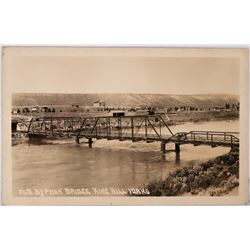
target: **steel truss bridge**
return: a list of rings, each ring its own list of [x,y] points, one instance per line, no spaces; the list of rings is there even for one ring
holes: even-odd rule
[[[122,141],[129,140],[133,142],[144,141],[148,143],[157,141],[161,143],[161,150],[164,154],[166,151],[166,144],[170,143],[174,143],[176,152],[180,152],[180,145],[185,144],[191,144],[195,146],[202,145],[207,145],[213,147],[221,146],[228,147],[239,147],[239,133],[235,132],[213,131],[194,131],[173,133],[169,127],[168,122],[163,115],[136,115],[134,116],[125,116],[115,117],[111,116],[91,117],[47,117],[33,118],[29,123],[27,127],[27,132],[30,140],[34,140],[46,138],[57,139],[57,138],[74,137],[78,144],[82,138],[87,139],[87,143],[92,147],[93,140],[105,139],[110,140],[118,140]]]

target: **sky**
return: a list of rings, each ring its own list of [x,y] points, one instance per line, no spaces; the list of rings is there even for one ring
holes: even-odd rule
[[[38,55],[34,54],[30,55],[22,54],[17,56],[11,57],[11,63],[8,63],[8,74],[9,80],[13,86],[13,92],[38,93],[122,93],[151,93],[174,94],[239,94],[239,85],[240,77],[239,60],[234,57],[190,57],[148,56],[135,56],[131,57],[115,56],[85,56],[74,54],[74,56],[70,55]]]

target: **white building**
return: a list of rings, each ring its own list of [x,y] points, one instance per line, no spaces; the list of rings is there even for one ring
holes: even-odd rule
[[[99,107],[97,108],[101,107],[105,107],[105,102],[103,101],[97,101],[93,103],[94,108],[95,107]]]
[[[31,110],[31,112],[39,112],[39,109],[37,107],[33,107]]]

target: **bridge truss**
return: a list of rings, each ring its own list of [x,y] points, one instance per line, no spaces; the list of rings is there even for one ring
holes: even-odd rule
[[[115,117],[111,116],[89,117],[48,117],[34,118],[30,121],[27,132],[30,139],[45,138],[51,138],[53,139],[65,137],[73,137],[78,144],[82,138],[87,139],[90,147],[91,147],[94,139],[121,140],[119,141],[129,140],[134,142],[139,141],[145,141],[148,143],[156,141],[161,142],[161,151],[165,153],[166,151],[165,147],[167,143],[174,143],[176,152],[180,151],[180,145],[185,144],[193,144],[194,146],[203,145],[208,145],[214,147],[218,146],[235,147],[239,147],[239,133],[233,132],[203,131],[194,131],[173,133],[168,124],[168,120],[160,115],[140,115],[136,116],[127,116]]]

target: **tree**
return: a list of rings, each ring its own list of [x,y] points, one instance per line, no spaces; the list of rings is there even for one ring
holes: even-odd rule
[[[230,109],[230,104],[228,103],[226,103],[225,107],[226,109]]]

